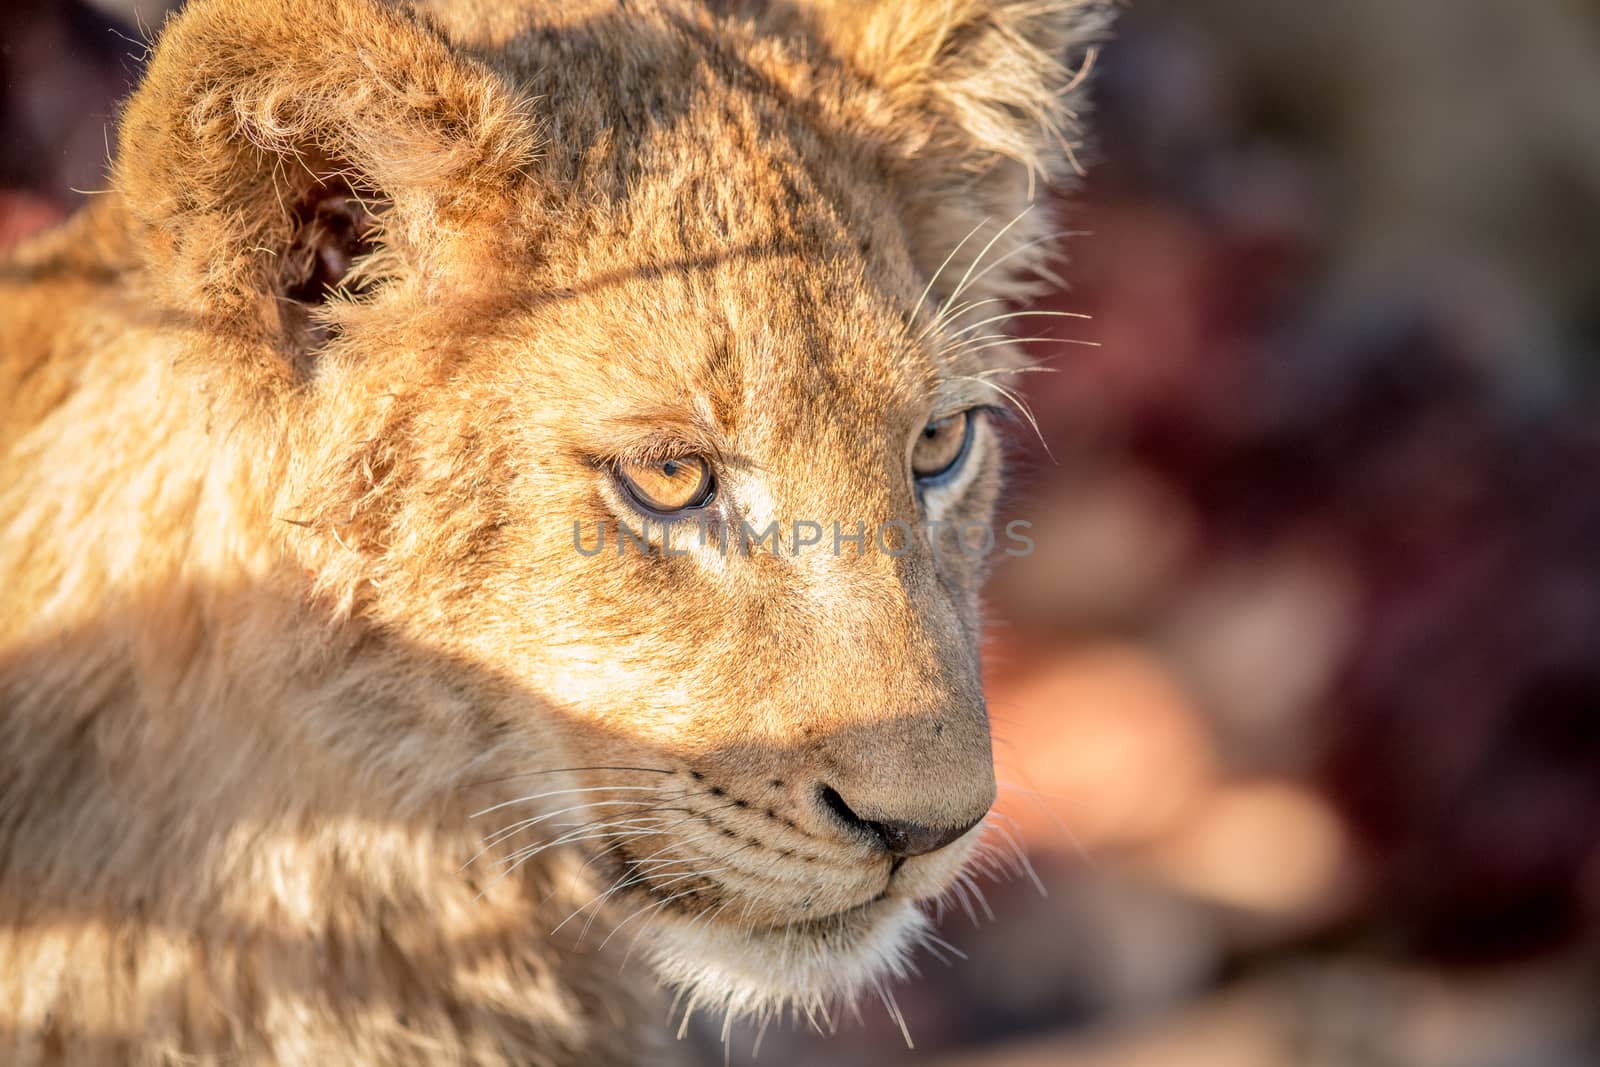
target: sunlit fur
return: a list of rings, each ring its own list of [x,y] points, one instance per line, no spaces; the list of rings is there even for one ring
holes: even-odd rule
[[[75,218],[0,262],[0,1060],[8,1064],[657,1064],[676,1046],[653,974],[679,990],[682,1012],[822,1015],[857,994],[882,998],[918,946],[941,950],[921,910],[949,896],[966,906],[1005,835],[993,816],[947,847],[897,863],[826,801],[828,786],[862,819],[962,828],[987,810],[996,789],[978,670],[979,584],[986,564],[914,536],[887,550],[577,552],[573,525],[644,528],[610,473],[614,464],[692,452],[716,464],[720,515],[766,525],[988,520],[999,488],[1000,438],[985,422],[959,478],[920,495],[908,469],[912,440],[931,418],[1017,399],[1009,305],[1055,242],[1034,192],[1071,172],[1081,82],[1104,12],[1089,0],[682,0],[381,3],[376,0],[195,0],[160,34],[145,79],[121,115],[109,187]],[[342,189],[377,222],[352,271],[325,303],[303,279],[341,261],[316,212]]]

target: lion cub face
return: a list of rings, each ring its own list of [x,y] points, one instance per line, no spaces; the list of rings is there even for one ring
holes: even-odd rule
[[[498,840],[512,864],[555,842],[584,850],[668,977],[740,1011],[817,1001],[894,971],[922,928],[917,904],[947,891],[971,852],[996,791],[978,667],[978,580],[1006,538],[990,526],[999,477],[998,413],[1013,386],[1004,308],[1047,223],[1024,211],[1033,177],[1059,166],[1066,48],[1092,31],[1089,4],[975,1],[930,14],[917,2],[756,4],[717,14],[680,2],[482,15],[282,1],[266,8],[198,3],[168,34],[125,123],[119,173],[170,303],[204,311],[222,397],[271,406],[300,462],[272,500],[301,517],[283,545],[322,596],[469,669],[458,682],[474,711],[451,728],[480,731],[512,773],[557,772],[515,780]]]

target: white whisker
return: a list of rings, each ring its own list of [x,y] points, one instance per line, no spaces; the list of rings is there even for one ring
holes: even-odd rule
[[[1034,205],[1030,203],[1023,208],[1011,221],[997,231],[974,259],[948,300],[954,301],[965,291],[975,271],[984,258],[1000,239],[1030,213]]]
[[[915,306],[920,309],[945,269],[966,243],[990,221],[989,217],[985,217],[976,224],[954,247],[941,263],[930,278],[916,301]]]
[[[477,818],[494,811],[515,805],[556,796],[578,793],[627,790],[658,792],[658,787],[652,786],[594,786],[550,791],[517,798],[499,803],[471,814],[470,818]]]
[[[880,979],[875,984],[876,991],[884,1004],[891,1018],[898,1026],[908,1049],[915,1049],[905,1018],[901,1012],[892,992]]]

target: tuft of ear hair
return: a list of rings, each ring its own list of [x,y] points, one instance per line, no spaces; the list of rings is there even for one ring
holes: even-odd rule
[[[970,165],[988,153],[1014,160],[1041,177],[1058,176],[1063,155],[1077,131],[1072,100],[1081,81],[1067,64],[1074,53],[1081,55],[1105,35],[1109,6],[1100,0],[865,0],[811,0],[819,15],[816,25],[838,50],[905,109],[932,112],[949,120],[934,132],[936,147],[962,154]]]
[[[536,139],[523,102],[491,70],[462,55],[417,17],[373,0],[193,0],[164,30],[144,80],[123,113],[112,182],[160,288],[156,296],[172,308],[205,312],[208,324],[235,328],[294,357],[316,340],[315,317],[306,312],[338,289],[358,289],[363,261],[384,257],[389,267],[483,261],[471,254],[429,257],[441,241],[487,240],[487,227],[452,224],[504,209],[506,190],[534,155]]]
[[[988,263],[1005,262],[963,293],[963,300],[1017,295],[1048,256],[1050,221],[1042,211],[1029,211],[1041,184],[1059,184],[1079,171],[1086,76],[1111,23],[1113,0],[792,0],[806,31],[885,97],[888,115],[874,118],[883,136],[898,149],[894,168],[915,245],[914,255],[931,275],[944,263],[947,275],[960,279],[982,248]],[[970,234],[966,247],[951,256],[953,247]],[[767,0],[769,13],[778,10],[779,0]],[[938,279],[933,292],[949,294]]]

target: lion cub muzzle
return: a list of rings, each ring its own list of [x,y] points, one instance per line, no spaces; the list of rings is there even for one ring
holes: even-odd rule
[[[959,840],[982,821],[997,796],[987,718],[980,699],[956,714],[920,715],[859,726],[826,739],[813,753],[816,770],[808,794],[795,799],[811,808],[815,831],[849,844],[864,844],[898,861],[933,853]]]

